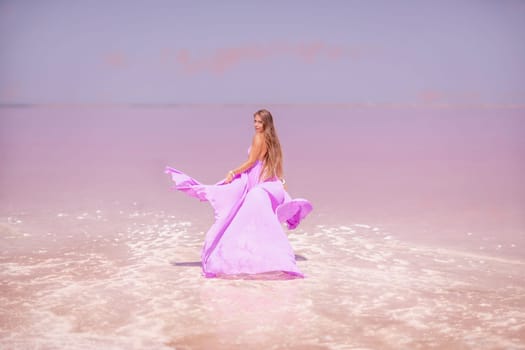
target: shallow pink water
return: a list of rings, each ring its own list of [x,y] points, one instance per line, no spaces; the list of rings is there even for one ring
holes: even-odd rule
[[[290,281],[235,280],[208,280],[201,277],[198,262],[203,236],[213,217],[210,207],[168,190],[169,180],[162,171],[166,164],[175,166],[204,182],[214,182],[244,159],[252,134],[251,114],[258,106],[190,106],[173,108],[5,108],[0,110],[0,247],[1,251],[0,342],[3,348],[153,348],[255,348],[314,349],[335,348],[385,349],[426,348],[525,349],[525,185],[522,179],[525,172],[525,117],[522,110],[433,110],[357,109],[341,107],[273,106],[273,111],[285,153],[285,169],[290,193],[312,200],[315,210],[300,229],[288,234],[307,279]]]

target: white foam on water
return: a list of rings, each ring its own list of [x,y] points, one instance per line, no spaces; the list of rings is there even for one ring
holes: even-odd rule
[[[372,227],[370,225],[362,224],[354,224],[353,226],[362,228],[366,228],[368,229]]]
[[[6,282],[0,309],[3,315],[19,315],[2,335],[0,342],[4,347],[28,348],[36,344],[44,348],[133,349],[202,348],[227,349],[241,344],[255,349],[268,348],[267,343],[279,349],[294,349],[311,346],[330,348],[377,348],[386,343],[392,348],[441,347],[451,344],[458,348],[482,344],[479,348],[520,347],[524,340],[525,308],[522,302],[525,291],[525,263],[518,260],[422,246],[393,239],[391,234],[369,235],[371,225],[360,224],[322,225],[301,228],[288,235],[296,254],[304,258],[296,263],[308,278],[303,280],[275,281],[204,279],[200,269],[200,251],[206,227],[159,211],[116,210],[112,213],[102,209],[90,211],[52,213],[47,218],[61,223],[56,229],[42,230],[43,243],[55,239],[57,243],[33,248],[24,255],[8,254],[0,259],[0,278]],[[29,236],[14,235],[11,242],[25,244],[40,237],[37,231]],[[83,228],[77,229],[78,217],[82,217]]]

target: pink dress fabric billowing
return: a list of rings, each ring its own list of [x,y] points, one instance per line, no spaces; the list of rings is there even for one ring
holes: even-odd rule
[[[262,182],[258,179],[264,164],[258,160],[250,169],[239,175],[230,183],[226,184],[222,181],[214,185],[204,185],[185,174],[171,167],[166,167],[165,173],[170,174],[175,184],[174,188],[203,201],[208,201],[213,207],[215,214],[215,222],[207,232],[201,255],[203,273],[207,277],[219,277],[223,275],[250,275],[271,272],[283,272],[292,277],[304,277],[296,265],[295,255],[281,224],[286,223],[289,229],[294,229],[308,214],[312,209],[312,205],[305,199],[292,199],[284,189],[282,183],[276,179]]]

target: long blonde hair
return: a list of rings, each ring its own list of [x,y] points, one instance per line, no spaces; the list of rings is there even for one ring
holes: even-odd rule
[[[264,159],[264,163],[263,170],[260,177],[264,180],[277,176],[280,180],[283,176],[283,159],[281,147],[274,125],[271,113],[266,109],[262,109],[254,113],[254,117],[258,116],[262,119],[264,137],[267,150]]]

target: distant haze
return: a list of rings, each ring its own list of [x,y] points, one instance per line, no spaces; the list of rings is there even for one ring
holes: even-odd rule
[[[522,108],[525,103],[525,1],[266,1],[262,2],[230,1],[73,1],[59,0],[25,1],[3,0],[0,4],[0,104],[123,103],[256,103],[340,103],[440,105],[444,104],[481,106],[487,104]]]

